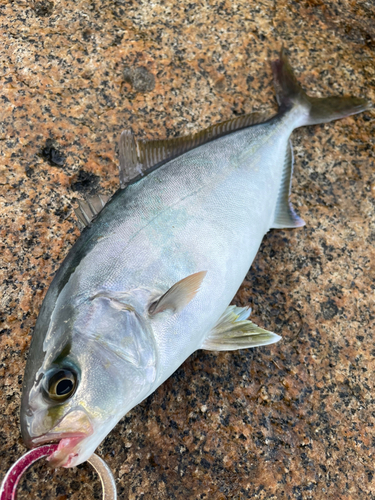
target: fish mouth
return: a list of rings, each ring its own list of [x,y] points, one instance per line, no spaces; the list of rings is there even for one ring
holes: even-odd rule
[[[79,450],[77,450],[78,445],[88,436],[86,435],[77,435],[70,437],[64,437],[59,443],[57,450],[51,455],[47,459],[51,467],[62,467],[66,468],[70,467],[72,460],[79,456]]]
[[[80,410],[76,410],[69,413],[53,428],[48,433],[32,438],[30,446],[35,447],[46,443],[59,442],[57,450],[49,456],[47,460],[52,467],[70,467],[72,460],[79,456],[82,447],[80,446],[81,442],[93,434],[94,429],[86,413]]]
[[[42,444],[58,442],[59,443],[57,449],[46,459],[53,468],[61,467],[70,467],[71,461],[79,455],[79,450],[77,450],[78,445],[86,438],[90,436],[86,434],[77,432],[78,433],[48,433],[47,435],[41,436],[32,440],[32,446],[36,447]]]

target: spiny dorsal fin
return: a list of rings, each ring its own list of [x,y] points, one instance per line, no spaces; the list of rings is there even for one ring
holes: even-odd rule
[[[216,325],[205,339],[201,348],[206,350],[219,351],[226,351],[256,347],[271,344],[279,341],[281,337],[273,333],[263,329],[248,320],[251,310],[250,308],[241,308],[234,306],[228,306]]]
[[[132,132],[128,130],[126,130],[121,133],[119,145],[119,158],[120,162],[119,169],[119,177],[121,189],[125,188],[131,180],[142,176],[144,170],[139,152],[138,141],[136,141]]]
[[[136,180],[158,166],[191,150],[210,141],[231,133],[268,120],[274,115],[259,113],[253,113],[251,114],[243,115],[211,126],[206,129],[195,134],[176,138],[157,140],[139,140],[135,139],[131,131],[123,131],[120,138],[119,150],[120,164],[119,168],[120,184],[121,188],[125,188],[129,183]]]
[[[289,199],[290,195],[293,171],[293,155],[291,141],[288,142],[284,163],[283,173],[278,195],[273,223],[271,228],[293,228],[305,226],[304,220],[297,215]]]
[[[74,209],[76,215],[78,219],[78,225],[80,230],[81,230],[88,226],[105,205],[110,197],[106,195],[97,194],[93,196],[89,197],[85,200],[78,200],[78,207]]]
[[[198,291],[207,272],[208,271],[202,271],[191,275],[181,280],[175,284],[161,297],[157,300],[151,303],[149,307],[149,314],[154,315],[167,309],[170,309],[174,312],[181,310],[194,298]]]

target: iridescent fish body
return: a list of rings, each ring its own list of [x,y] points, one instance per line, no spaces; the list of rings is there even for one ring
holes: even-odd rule
[[[283,50],[273,67],[279,110],[277,115],[267,119],[258,115],[248,115],[220,124],[192,137],[162,141],[137,142],[129,132],[123,132],[120,143],[120,172],[121,188],[106,205],[100,196],[80,206],[79,217],[86,228],[67,256],[48,290],[35,329],[25,372],[21,416],[23,438],[28,446],[36,446],[44,442],[59,441],[59,447],[50,460],[54,465],[73,466],[87,460],[99,444],[123,416],[151,393],[171,375],[189,355],[198,349],[227,350],[259,346],[278,341],[279,337],[256,326],[248,318],[250,310],[228,305],[241,284],[259,248],[264,234],[272,228],[300,227],[304,224],[289,203],[292,168],[291,133],[296,127],[329,121],[366,110],[366,100],[351,97],[318,99],[308,97],[298,86]]]

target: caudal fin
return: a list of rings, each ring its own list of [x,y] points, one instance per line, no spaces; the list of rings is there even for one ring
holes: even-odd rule
[[[279,59],[273,62],[272,66],[274,78],[274,84],[277,95],[277,99],[281,111],[290,109],[298,104],[301,108],[301,126],[328,122],[354,114],[359,113],[369,108],[369,104],[365,99],[353,97],[341,97],[313,98],[308,96],[301,87],[298,82],[288,61],[284,48],[282,48],[280,54]]]

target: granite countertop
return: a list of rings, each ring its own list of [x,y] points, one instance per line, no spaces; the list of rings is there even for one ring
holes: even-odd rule
[[[157,138],[186,134],[240,114],[257,110],[276,110],[270,64],[283,42],[302,85],[313,95],[352,94],[375,100],[375,6],[365,0],[290,0],[177,2],[173,0],[2,1],[0,5],[1,38],[0,95],[0,232],[1,236],[0,417],[0,477],[25,450],[20,436],[19,413],[21,384],[30,338],[43,297],[57,268],[79,235],[73,210],[74,200],[96,192],[109,194],[117,190],[117,142],[122,129],[131,129],[138,137]],[[375,499],[374,458],[375,445],[374,382],[375,360],[374,261],[375,225],[374,110],[333,123],[300,129],[293,133],[295,168],[292,199],[307,226],[297,230],[271,230],[233,303],[253,307],[252,321],[283,336],[278,345],[230,353],[198,352],[149,398],[127,415],[97,449],[114,472],[120,499],[280,499]],[[71,470],[52,470],[39,462],[21,481],[19,498],[70,499],[100,498],[100,483],[87,464]]]

